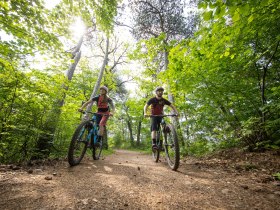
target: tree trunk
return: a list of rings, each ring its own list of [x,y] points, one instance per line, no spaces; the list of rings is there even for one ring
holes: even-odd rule
[[[132,127],[132,124],[130,118],[129,118],[126,120],[129,132],[129,138],[130,140],[132,146],[134,142]]]
[[[182,146],[184,146],[185,145],[184,140],[182,133],[181,127],[179,121],[179,119],[177,118],[172,118],[172,122],[174,125],[177,131],[179,139],[179,143],[180,141]],[[167,50],[165,50],[164,55],[164,67],[165,69],[163,70],[167,70],[168,64],[169,63],[168,58],[168,54]],[[174,103],[174,98],[173,94],[169,93],[168,94],[168,99],[173,105]],[[171,113],[173,114],[174,112],[172,109]],[[170,89],[169,87],[168,89]]]
[[[136,145],[139,146],[140,144],[140,136],[141,132],[142,122],[143,118],[140,118],[138,122],[137,130],[137,134]]]
[[[105,69],[108,63],[109,47],[109,37],[107,37],[106,40],[106,46],[104,58],[103,63],[100,70],[97,81],[95,85],[92,93],[90,98],[92,98],[97,95],[98,89],[99,91],[100,86],[103,76]],[[93,104],[94,103],[92,103],[88,105],[86,111],[91,111]],[[88,118],[88,115],[86,115],[86,118]]]
[[[96,96],[98,91],[100,87],[101,82],[103,77],[104,72],[108,63],[109,47],[109,37],[107,37],[106,40],[106,46],[104,58],[103,63],[100,70],[97,81],[95,84],[95,85],[90,98],[92,98]],[[108,149],[107,133],[106,134],[106,138],[103,139],[103,142],[105,146],[105,147],[103,148]],[[87,107],[86,111],[88,112],[92,110],[93,103],[92,101]],[[86,113],[82,120],[86,120],[89,119],[89,115],[87,114]],[[105,131],[107,132],[107,130]]]
[[[31,157],[32,160],[37,159],[48,157],[49,154],[53,143],[53,140],[58,121],[61,113],[61,107],[63,106],[66,95],[67,94],[63,93],[62,97],[57,99],[53,104],[50,113],[47,117],[45,125],[43,129],[45,131],[39,137],[36,146],[35,150],[35,154]],[[74,74],[74,72],[79,61],[81,57],[81,53],[80,49],[83,42],[83,36],[82,36],[79,41],[77,45],[72,53],[72,58],[74,59],[74,63],[71,64],[68,70],[65,75],[69,82],[70,81],[71,81]],[[68,90],[68,86],[64,84],[62,85],[65,90]]]

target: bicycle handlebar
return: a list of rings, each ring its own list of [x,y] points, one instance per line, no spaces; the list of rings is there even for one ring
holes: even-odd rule
[[[147,115],[145,116],[152,117],[169,117],[167,116],[175,117],[179,115],[175,114],[165,114],[163,115]]]
[[[93,114],[105,116],[110,116],[110,114],[103,114],[96,112],[87,111],[81,110],[82,111],[78,111],[84,114],[89,113],[95,115]]]

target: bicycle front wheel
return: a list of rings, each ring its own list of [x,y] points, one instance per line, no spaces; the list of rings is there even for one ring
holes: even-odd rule
[[[159,161],[160,153],[159,149],[152,149],[152,156],[154,161],[157,162]]]
[[[98,160],[100,158],[103,147],[103,136],[97,144],[93,146],[92,155],[93,153],[93,158],[94,160]]]
[[[168,164],[172,170],[176,171],[178,169],[180,160],[179,147],[178,139],[176,131],[173,125],[170,124],[166,126],[164,133],[165,141],[164,145],[166,157]]]
[[[71,166],[74,166],[79,164],[83,158],[87,149],[87,146],[90,135],[90,130],[92,129],[92,125],[90,121],[84,121],[78,126],[73,135],[72,138],[68,152],[68,161]]]

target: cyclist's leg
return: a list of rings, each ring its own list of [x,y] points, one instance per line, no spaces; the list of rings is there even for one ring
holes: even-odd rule
[[[102,117],[103,116],[99,113],[97,113],[96,118],[96,123],[98,127],[98,131],[97,136],[98,134],[97,138],[97,142],[95,141],[94,143],[96,144],[99,140],[100,138],[99,134],[100,130],[100,124]]]
[[[160,124],[161,120],[161,118],[159,117],[151,117],[151,131],[152,145],[152,149],[156,149],[157,148],[156,141],[156,133],[159,129]]]
[[[99,130],[98,134],[99,138],[97,139],[101,140],[100,139],[104,134],[104,128],[106,125],[107,121],[109,117],[110,116],[105,115],[107,116],[102,116],[99,123]],[[108,114],[107,111],[106,113],[102,113],[104,114]]]
[[[150,127],[151,133],[152,144],[152,148],[153,150],[156,146],[156,121],[155,117],[151,117],[151,129]]]

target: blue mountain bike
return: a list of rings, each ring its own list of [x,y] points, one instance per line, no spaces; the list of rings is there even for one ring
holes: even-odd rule
[[[102,151],[103,145],[103,138],[99,139],[98,138],[98,134],[99,126],[97,123],[97,115],[101,115],[100,114],[95,113],[91,112],[86,112],[92,114],[93,114],[92,118],[89,120],[83,121],[76,129],[72,137],[68,152],[68,161],[71,166],[74,166],[79,164],[83,158],[88,148],[92,149],[92,156],[94,160],[98,160],[100,157]],[[106,115],[107,114],[102,114],[102,115]]]

